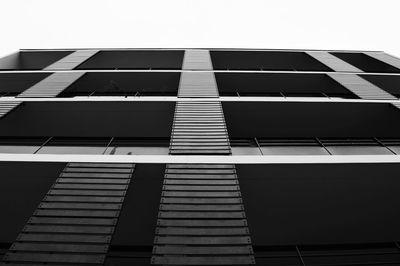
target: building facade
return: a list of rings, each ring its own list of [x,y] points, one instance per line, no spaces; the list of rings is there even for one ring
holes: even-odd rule
[[[382,52],[349,51],[216,49],[70,49],[66,50],[22,50],[0,59],[0,237],[1,265],[185,265],[400,265],[400,170],[400,59]]]

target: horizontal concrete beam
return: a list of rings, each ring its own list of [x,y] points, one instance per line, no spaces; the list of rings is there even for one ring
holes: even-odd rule
[[[0,161],[27,162],[93,162],[116,163],[196,163],[219,164],[312,164],[365,163],[400,163],[400,155],[322,155],[282,156],[220,156],[193,156],[187,155],[183,156],[161,155],[78,155],[32,154],[5,154],[0,154]]]

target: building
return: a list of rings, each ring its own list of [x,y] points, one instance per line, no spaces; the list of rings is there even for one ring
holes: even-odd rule
[[[400,155],[400,60],[383,52],[222,49],[72,49],[68,50],[23,50],[0,59],[0,247],[3,265],[252,265],[400,265]]]

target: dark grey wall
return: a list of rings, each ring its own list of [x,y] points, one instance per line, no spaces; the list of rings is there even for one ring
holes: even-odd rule
[[[400,237],[400,229],[398,225],[400,221],[400,193],[399,164],[302,164],[300,165],[237,165],[237,170],[250,231],[254,245],[287,245],[366,243],[398,241]]]
[[[262,137],[281,138],[344,137],[398,137],[400,134],[400,110],[389,104],[347,103],[330,103],[272,102],[235,102],[223,102],[223,108],[230,138]]]
[[[174,102],[27,102],[17,108],[0,120],[0,136],[53,136],[98,137],[170,137],[174,110]]]

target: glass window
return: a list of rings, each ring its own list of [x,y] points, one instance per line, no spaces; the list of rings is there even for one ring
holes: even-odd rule
[[[394,146],[390,145],[392,146],[387,146],[387,147],[398,155],[400,155],[400,146],[395,145],[397,146],[392,145]]]
[[[265,155],[329,155],[329,154],[323,147],[311,146],[265,146],[261,147],[264,156]]]
[[[113,147],[108,147],[105,153],[106,154],[110,155],[114,154],[119,155],[168,155],[169,153],[169,147],[152,147],[136,146],[127,147],[115,146]]]
[[[111,138],[100,138],[102,139],[94,138],[87,139],[85,138],[54,138],[49,142],[36,153],[41,154],[102,154],[105,150]]]
[[[380,146],[359,146],[356,145],[352,146],[330,146],[326,148],[333,154],[331,155],[363,155],[374,154],[378,155],[383,154],[383,155],[388,154],[392,154],[387,148]]]
[[[231,146],[232,154],[233,155],[261,155],[260,149],[257,147],[247,147],[233,146],[232,148]]]
[[[32,154],[37,150],[38,150],[40,146],[25,146],[21,145],[17,146],[9,145],[0,145],[0,153],[23,153]]]
[[[23,153],[32,154],[37,150],[39,149],[42,144],[46,141],[46,138],[9,138],[5,137],[0,139],[0,153]]]
[[[107,149],[105,154],[128,155],[169,155],[169,139],[141,139],[119,138],[115,138]]]

